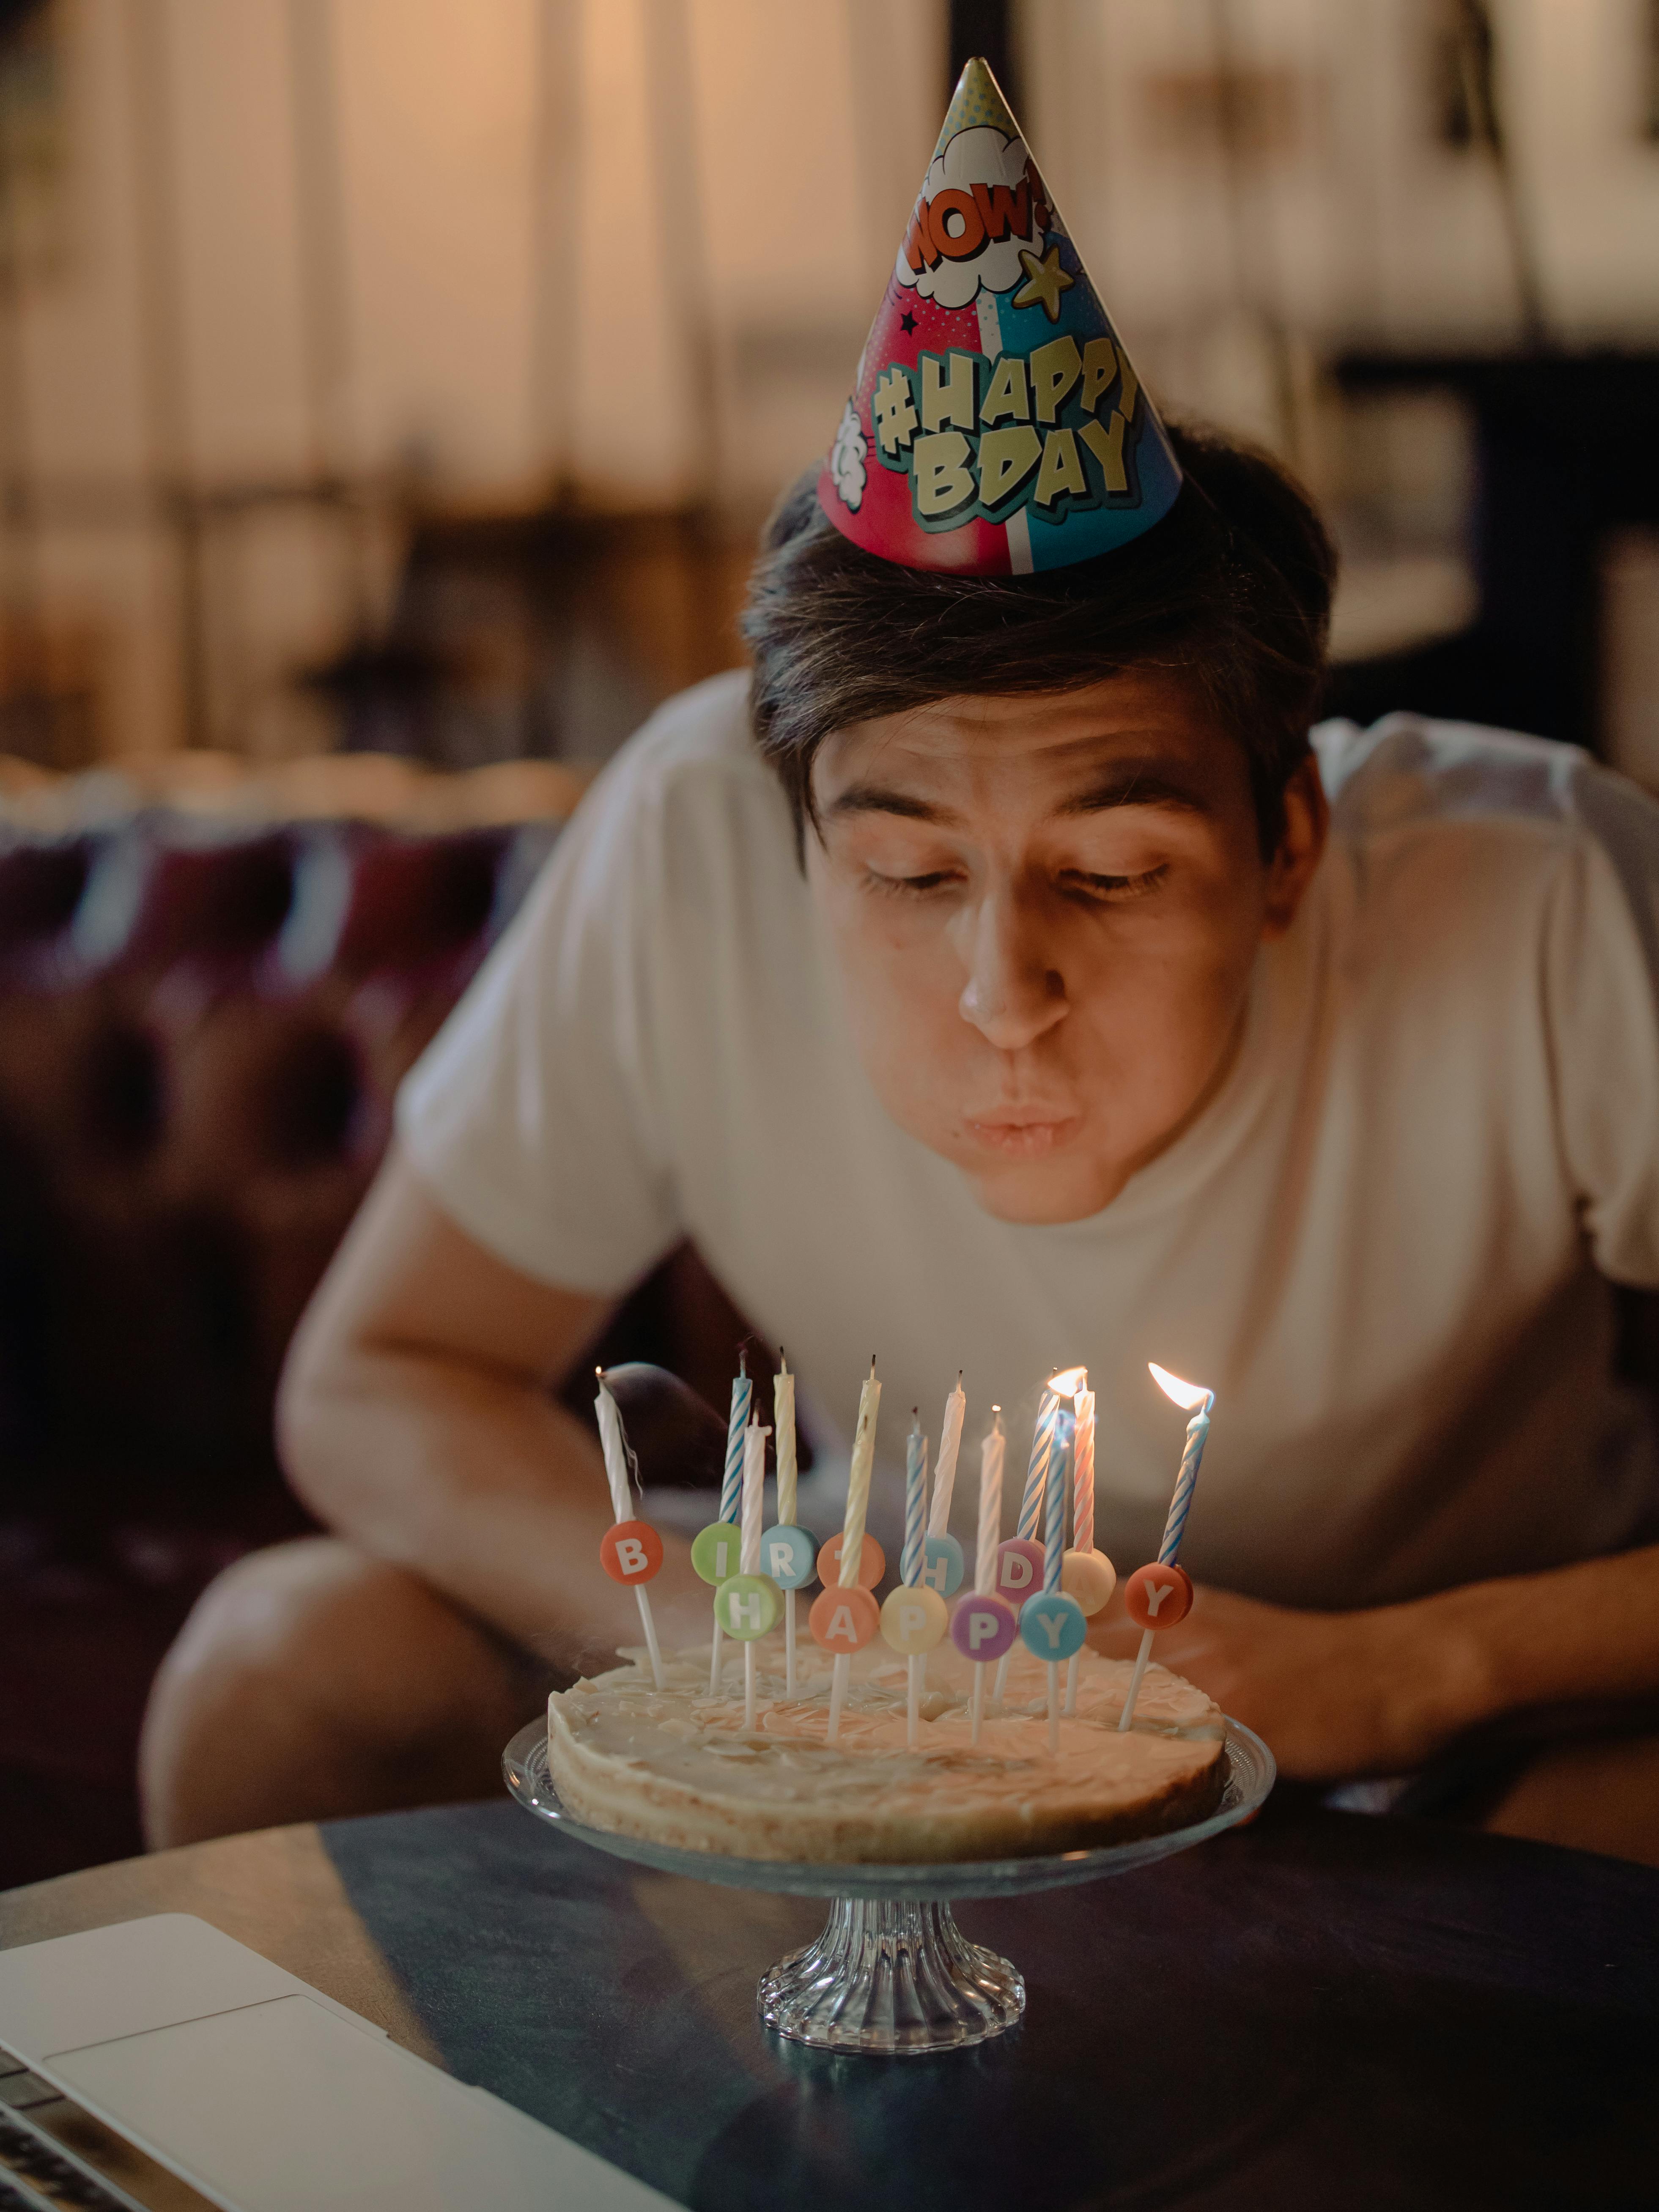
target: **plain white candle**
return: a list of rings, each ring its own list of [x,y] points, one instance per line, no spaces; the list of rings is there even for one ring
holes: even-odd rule
[[[599,1380],[595,1407],[615,1521],[620,1522],[632,1517],[628,1456],[619,1409],[601,1371]],[[648,1594],[643,1584],[636,1584],[635,1591],[655,1686],[659,1692],[665,1687],[663,1665]]]
[[[752,1422],[744,1432],[739,1569],[745,1575],[758,1574],[760,1565],[766,1441],[770,1431]],[[752,1638],[744,1643],[744,1731],[753,1732],[757,1717],[757,1647]]]
[[[927,1533],[939,1537],[947,1534],[958,1458],[965,1418],[966,1401],[960,1372],[957,1386],[946,1399],[935,1474]]]

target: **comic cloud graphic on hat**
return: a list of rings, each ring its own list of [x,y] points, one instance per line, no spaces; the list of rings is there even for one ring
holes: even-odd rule
[[[836,526],[865,550],[902,565],[975,574],[1021,574],[1075,563],[1127,543],[1161,520],[1176,500],[1182,477],[1168,443],[987,64],[973,59],[960,77],[818,485],[819,503]]]

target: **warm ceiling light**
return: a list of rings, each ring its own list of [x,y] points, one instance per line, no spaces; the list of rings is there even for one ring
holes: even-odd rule
[[[1079,1366],[1055,1374],[1050,1377],[1046,1386],[1050,1392],[1061,1398],[1073,1398],[1087,1385],[1087,1367]]]
[[[1195,1409],[1212,1395],[1205,1386],[1188,1382],[1163,1369],[1155,1363],[1149,1363],[1150,1372],[1162,1391],[1176,1405],[1188,1410]]]

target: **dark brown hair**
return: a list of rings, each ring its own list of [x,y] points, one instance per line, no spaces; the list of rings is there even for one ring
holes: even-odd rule
[[[1170,435],[1186,481],[1170,514],[1124,548],[1073,566],[1027,575],[981,576],[900,568],[856,548],[824,518],[816,499],[817,469],[802,477],[781,498],[764,531],[742,625],[754,659],[750,717],[759,749],[781,776],[801,838],[811,818],[811,768],[817,746],[835,730],[946,698],[1079,690],[1133,668],[1167,670],[1182,678],[1246,753],[1264,858],[1282,836],[1284,787],[1309,748],[1308,732],[1323,684],[1335,548],[1306,494],[1269,456],[1208,430],[1171,427]]]

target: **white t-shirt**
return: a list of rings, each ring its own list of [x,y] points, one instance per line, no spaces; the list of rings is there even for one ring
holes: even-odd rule
[[[1097,1540],[1125,1570],[1155,1554],[1184,1427],[1146,1374],[1149,1359],[1212,1386],[1218,1401],[1182,1555],[1195,1577],[1314,1607],[1377,1602],[1601,1553],[1631,1539],[1659,1497],[1644,1425],[1609,1379],[1612,1279],[1659,1285],[1659,807],[1573,749],[1403,716],[1315,733],[1334,814],[1332,840],[1292,932],[1260,956],[1244,1040],[1231,1076],[1203,1115],[1096,1217],[1059,1226],[1012,1226],[982,1213],[957,1171],[891,1124],[854,1054],[780,786],[751,748],[744,676],[732,673],[669,702],[599,779],[514,924],[400,1094],[398,1128],[414,1165],[458,1224],[534,1278],[595,1294],[620,1293],[686,1236],[844,1436],[873,1350],[884,1379],[882,1451],[896,1469],[913,1402],[934,1425],[960,1367],[970,1404],[956,1521],[971,1527],[980,1439],[994,1400],[1004,1407],[1017,1492],[1041,1380],[1059,1365],[1086,1364],[1097,1396]]]

